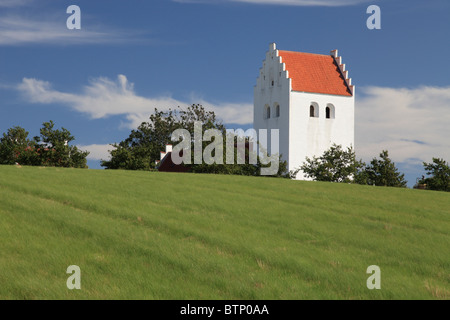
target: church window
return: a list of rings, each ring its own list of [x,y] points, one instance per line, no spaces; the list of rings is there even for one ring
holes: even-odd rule
[[[313,102],[310,105],[310,114],[309,112],[310,117],[319,117],[319,107],[317,103]]]
[[[275,117],[280,117],[280,106],[277,104],[276,103],[275,110]]]
[[[334,119],[335,117],[335,109],[334,105],[330,104],[328,104],[326,108],[326,118],[329,119]]]
[[[270,106],[266,105],[265,108],[264,113],[264,117],[265,119],[269,119],[270,117]]]

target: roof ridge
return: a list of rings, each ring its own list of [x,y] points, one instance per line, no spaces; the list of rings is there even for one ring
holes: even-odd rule
[[[321,54],[306,52],[293,51],[289,50],[277,50],[280,51],[285,52],[296,53],[307,54],[312,55],[327,56],[331,56],[328,54],[329,55],[325,54]]]

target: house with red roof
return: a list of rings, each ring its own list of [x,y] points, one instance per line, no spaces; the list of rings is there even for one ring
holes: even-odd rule
[[[167,144],[165,147],[165,152],[161,151],[160,154],[160,160],[155,162],[156,166],[156,169],[158,169],[158,171],[165,172],[189,172],[189,168],[184,165],[183,163],[179,164],[175,164],[172,159],[172,151],[173,149],[171,144]],[[183,151],[180,152],[180,157],[184,156],[183,155]]]
[[[328,55],[278,50],[275,43],[271,43],[260,71],[254,90],[254,128],[258,133],[258,129],[267,129],[268,141],[258,141],[267,149],[269,154],[279,153],[288,163],[288,170],[293,170],[301,166],[307,157],[319,156],[334,143],[345,147],[354,146],[354,102],[355,88],[350,79],[341,58],[335,49]],[[304,179],[303,173],[299,172],[296,179]],[[278,139],[275,134],[271,129],[278,129]]]

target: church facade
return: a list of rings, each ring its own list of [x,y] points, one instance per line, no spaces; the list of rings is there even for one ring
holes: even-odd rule
[[[288,170],[294,170],[301,166],[307,157],[319,156],[334,143],[345,147],[354,146],[354,104],[355,88],[352,84],[341,58],[335,49],[328,55],[278,50],[275,43],[271,43],[260,71],[254,90],[254,101],[253,126],[256,131],[260,129],[268,129],[267,149],[269,154],[276,153],[276,149],[288,163]],[[271,144],[270,129],[278,129],[279,139],[278,149]],[[304,179],[303,173],[300,171],[296,179]]]

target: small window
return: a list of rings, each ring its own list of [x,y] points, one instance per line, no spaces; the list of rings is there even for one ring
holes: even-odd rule
[[[275,115],[276,117],[280,117],[280,106],[277,104],[275,108]]]
[[[335,109],[334,105],[330,104],[327,104],[327,106],[325,110],[326,112],[326,119],[334,119],[335,117]]]
[[[319,105],[315,102],[311,102],[310,105],[310,110],[309,114],[311,118],[312,117],[318,118],[319,116]]]
[[[318,106],[317,102],[311,102],[311,104],[309,106],[309,116],[312,118],[318,118],[319,116],[319,104]]]
[[[264,109],[264,119],[269,119],[270,117],[270,108],[267,104]]]
[[[274,86],[274,81],[272,79],[271,85]]]

